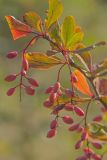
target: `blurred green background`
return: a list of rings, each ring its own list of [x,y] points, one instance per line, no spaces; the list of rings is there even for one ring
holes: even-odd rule
[[[42,104],[46,97],[44,94],[44,89],[55,82],[56,77],[57,69],[46,71],[40,71],[32,70],[29,74],[38,79],[40,83],[40,87],[38,88],[34,97],[29,97],[23,93],[23,99],[21,104],[19,101],[19,95],[18,91],[14,96],[10,97],[6,97],[6,92],[8,88],[15,85],[15,83],[11,84],[4,83],[4,78],[7,74],[12,73],[17,73],[20,69],[20,60],[7,60],[5,57],[7,52],[14,50],[20,51],[25,45],[29,38],[23,38],[16,41],[13,41],[7,24],[5,20],[5,15],[12,15],[17,18],[22,19],[23,14],[28,11],[36,11],[44,18],[44,13],[48,7],[48,0],[0,0],[0,66],[0,129],[0,160],[64,160],[74,160],[76,156],[80,155],[80,152],[74,150],[74,143],[77,138],[79,138],[77,135],[69,133],[66,126],[60,126],[58,134],[55,138],[50,140],[46,138],[46,134],[49,128],[49,123],[51,119],[49,110],[45,109]],[[82,27],[85,33],[84,44],[89,45],[102,40],[106,41],[107,37],[107,0],[62,0],[64,7],[64,12],[61,19],[62,21],[66,15],[73,15],[76,19],[77,23]],[[93,50],[93,60],[98,62],[102,60],[106,55],[107,51],[107,47],[103,47]],[[49,47],[47,42],[41,40],[30,51],[45,51]],[[68,79],[66,79],[67,72],[65,68],[62,75],[62,83],[67,87],[69,87],[68,83]],[[96,114],[96,107],[99,107],[94,104],[90,111],[90,115],[89,119]],[[105,160],[107,159],[105,156]]]

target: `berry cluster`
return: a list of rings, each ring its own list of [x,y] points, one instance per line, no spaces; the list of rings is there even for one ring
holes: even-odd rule
[[[20,81],[19,84],[14,87],[10,88],[7,92],[8,97],[9,96],[12,96],[14,93],[17,87],[21,88],[20,89],[20,92],[23,87],[24,89],[26,93],[26,94],[30,95],[34,95],[35,91],[35,87],[38,87],[39,85],[38,81],[30,77],[27,77],[27,72],[29,68],[29,65],[27,59],[25,57],[25,53],[23,53],[22,56],[22,64],[21,71],[17,74],[10,74],[5,77],[5,81],[7,82],[11,82],[15,80],[19,77],[20,77]],[[15,58],[18,54],[18,52],[16,51],[11,51],[13,52],[9,52],[7,55],[7,58],[10,59],[11,59]],[[27,80],[28,84],[29,85],[25,85],[23,81],[23,77],[24,78]]]

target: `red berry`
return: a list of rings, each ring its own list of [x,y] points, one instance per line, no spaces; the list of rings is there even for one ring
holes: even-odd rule
[[[57,120],[53,120],[50,125],[51,130],[52,129],[55,129],[56,128],[58,124]]]
[[[95,117],[94,116],[93,121],[100,122],[102,119],[103,118],[102,115],[99,115]]]
[[[29,64],[27,59],[25,57],[23,60],[23,68],[26,72],[29,68]]]
[[[10,52],[7,54],[7,58],[11,59],[15,58],[18,54],[18,52],[17,51],[13,51],[11,52]]]
[[[25,90],[27,94],[32,96],[33,94],[34,96],[35,91],[31,86],[27,86],[26,88],[25,86]]]
[[[79,124],[73,124],[69,129],[69,131],[75,131],[79,128]]]
[[[56,129],[52,129],[50,130],[49,130],[47,134],[47,138],[52,138],[53,137],[57,134],[57,130]]]
[[[49,98],[50,102],[54,103],[57,97],[57,94],[55,93],[51,93]]]
[[[62,91],[59,89],[57,92],[58,97],[59,96],[62,96]]]
[[[81,108],[77,107],[74,107],[74,109],[75,113],[79,116],[84,116],[84,112]]]
[[[47,94],[51,93],[51,92],[53,88],[53,86],[51,86],[47,88],[45,92]]]
[[[65,104],[65,105],[64,109],[68,111],[73,111],[74,109],[74,105],[70,104],[72,103],[69,103]]]
[[[7,92],[8,97],[9,96],[12,96],[14,93],[16,88],[14,87],[15,88],[10,88]]]
[[[93,147],[95,147],[97,149],[102,149],[102,145],[96,142],[94,142],[92,143]]]
[[[39,86],[39,82],[38,84],[37,80],[35,80],[32,78],[28,78],[28,81],[32,86],[37,87]]]
[[[79,149],[83,144],[83,141],[79,140],[81,141],[78,141],[75,145],[75,149]]]
[[[89,148],[84,148],[84,150],[83,150],[86,155],[88,154],[92,154],[93,152],[93,150]]]
[[[9,75],[5,77],[5,81],[10,82],[10,81],[14,81],[16,79],[17,75],[16,74],[13,74]]]
[[[77,131],[78,133],[79,131],[79,133],[84,131],[84,128],[81,126],[80,126]]]
[[[53,91],[55,94],[60,88],[60,84],[61,83],[57,82],[54,84]]]
[[[62,117],[63,122],[67,124],[72,124],[73,123],[73,119],[69,116],[66,116]]]
[[[101,156],[94,153],[93,155],[92,153],[92,158],[95,160],[102,160]]]
[[[86,130],[84,130],[81,136],[81,140],[83,141],[87,139],[88,138],[88,134]]]
[[[43,103],[45,107],[49,108],[54,104],[48,100],[50,99],[48,99]]]

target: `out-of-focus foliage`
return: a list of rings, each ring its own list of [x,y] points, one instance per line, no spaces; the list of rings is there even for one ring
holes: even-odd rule
[[[67,132],[60,132],[58,136],[52,141],[46,139],[47,126],[49,122],[49,118],[46,110],[43,108],[42,103],[45,98],[43,95],[43,90],[49,86],[49,80],[51,85],[54,81],[54,78],[56,74],[56,69],[53,73],[50,71],[46,71],[44,74],[43,71],[39,72],[32,71],[33,76],[38,78],[41,84],[41,88],[38,89],[38,93],[34,98],[30,97],[23,97],[23,101],[21,104],[19,103],[18,94],[13,97],[15,98],[9,98],[5,96],[5,93],[10,84],[6,85],[3,79],[7,72],[15,71],[19,70],[18,66],[19,62],[14,63],[10,69],[11,63],[4,59],[7,51],[15,49],[20,51],[24,47],[25,43],[29,38],[21,39],[16,42],[12,41],[9,30],[4,18],[5,15],[13,15],[21,20],[22,16],[25,12],[30,10],[38,12],[44,18],[44,13],[47,8],[48,2],[47,0],[13,0],[0,0],[0,56],[0,65],[1,63],[0,72],[0,119],[0,159],[3,160],[45,160],[43,159],[52,160],[59,159],[63,160],[67,159],[70,160],[77,156],[73,152],[72,140],[71,135]],[[64,16],[72,15],[76,17],[76,21],[81,25],[86,34],[85,43],[88,44],[102,40],[106,40],[107,36],[107,10],[106,12],[107,5],[106,0],[67,0],[62,0],[64,7]],[[93,54],[94,59],[98,61],[102,60],[107,51],[107,47],[99,49],[96,49]],[[47,48],[48,44],[41,40],[37,45],[33,47],[32,51],[38,50],[39,51],[43,51]],[[63,81],[67,87],[69,85],[65,75],[67,72],[66,68],[62,76]],[[96,111],[96,104],[90,112],[94,114]],[[75,134],[74,139],[78,138]],[[51,77],[49,76],[51,73]],[[63,21],[63,15],[62,18]]]

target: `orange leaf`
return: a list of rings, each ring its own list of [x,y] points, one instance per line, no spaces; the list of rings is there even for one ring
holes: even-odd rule
[[[11,32],[14,40],[15,40],[22,37],[26,36],[31,32],[31,28],[27,25],[20,21],[16,19],[12,16],[5,16],[5,17],[7,21]]]
[[[77,80],[78,81],[73,82],[74,87],[82,93],[88,95],[88,96],[92,96],[93,95],[90,90],[89,86],[85,77],[79,70],[75,70],[72,74],[71,76],[74,76],[72,75],[76,76]],[[72,79],[71,82],[72,84]]]

